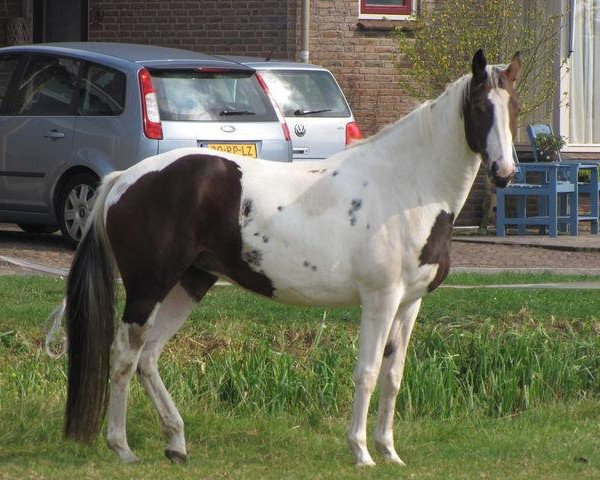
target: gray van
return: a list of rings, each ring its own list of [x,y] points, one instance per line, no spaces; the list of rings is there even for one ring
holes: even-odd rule
[[[267,90],[251,68],[225,59],[189,51],[151,46],[108,43],[59,43],[0,48],[0,222],[16,223],[27,232],[51,232],[60,228],[67,241],[74,246],[79,240],[100,178],[110,172],[125,169],[144,158],[179,147],[201,146],[243,155],[277,161],[292,161],[292,147],[289,132],[281,113],[271,100]]]

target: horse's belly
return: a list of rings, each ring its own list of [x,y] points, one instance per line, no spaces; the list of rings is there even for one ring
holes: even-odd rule
[[[274,289],[273,299],[283,303],[302,305],[326,305],[330,306],[355,304],[359,303],[358,293],[353,286],[343,281],[338,281],[334,278],[327,279],[313,280],[310,283],[302,281],[302,278],[296,279],[292,279],[276,278],[273,283]]]

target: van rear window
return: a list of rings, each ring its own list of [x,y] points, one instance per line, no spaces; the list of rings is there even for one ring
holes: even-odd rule
[[[253,72],[204,72],[197,70],[151,70],[153,84],[156,91],[161,119],[165,121],[235,122],[264,122],[277,121],[276,113],[268,98],[261,88]]]
[[[261,70],[260,74],[268,85],[269,89],[283,112],[285,116],[348,117],[350,113],[348,106],[334,78],[329,72],[313,70]]]

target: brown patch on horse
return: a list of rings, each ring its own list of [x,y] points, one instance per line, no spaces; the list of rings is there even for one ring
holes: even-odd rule
[[[441,284],[448,274],[450,269],[450,261],[451,241],[453,225],[455,215],[442,210],[438,215],[431,230],[426,243],[422,250],[419,258],[421,266],[428,264],[438,264],[438,268],[434,278],[427,288],[430,293]]]
[[[161,170],[145,174],[126,190],[117,202],[108,209],[106,225],[109,239],[127,294],[127,300],[123,322],[144,324],[154,304],[162,301],[177,282],[183,279],[184,288],[193,290],[192,267],[212,276],[219,274],[225,275],[243,287],[266,296],[273,296],[272,281],[263,274],[253,270],[243,257],[240,218],[240,212],[247,209],[248,205],[241,206],[241,171],[234,162],[215,155],[197,155],[184,156]]]
[[[471,150],[484,155],[484,160],[487,164],[486,151],[488,134],[493,125],[494,115],[494,107],[488,96],[491,86],[486,67],[487,63],[483,53],[480,49],[474,56],[472,66],[472,75],[464,101],[463,106],[463,116],[466,140]]]

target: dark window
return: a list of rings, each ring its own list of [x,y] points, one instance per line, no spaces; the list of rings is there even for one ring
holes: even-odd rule
[[[285,116],[297,116],[350,117],[350,112],[346,102],[339,88],[332,75],[326,71],[306,70],[274,70],[262,70],[260,74],[267,84],[271,93],[282,110]]]
[[[18,66],[21,57],[14,55],[0,56],[0,112],[2,112],[5,106],[5,101],[8,97],[7,95],[10,82]]]
[[[154,87],[156,91],[161,120],[181,121],[258,122],[273,121],[277,119],[274,109],[265,93],[261,89],[256,78],[253,73],[241,72],[204,72],[193,70],[152,70],[151,73]]]
[[[97,65],[93,64],[88,64],[82,78],[77,112],[81,115],[94,116],[113,116],[121,114],[124,110],[125,96],[125,75],[121,72]]]
[[[360,13],[363,14],[399,15],[410,15],[412,12],[412,0],[361,0],[360,7]]]
[[[30,60],[19,83],[16,93],[16,100],[10,112],[17,115],[71,115],[71,105],[75,88],[80,62],[65,58],[42,55],[33,55]]]

